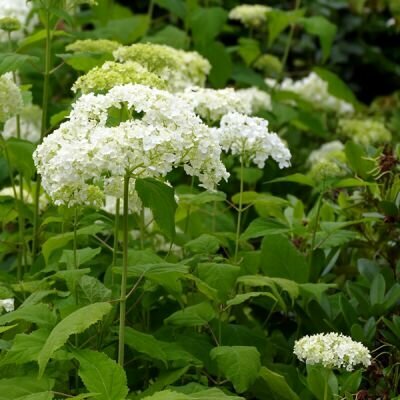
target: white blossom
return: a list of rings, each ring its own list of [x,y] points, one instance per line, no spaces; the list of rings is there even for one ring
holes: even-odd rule
[[[343,100],[337,98],[329,93],[327,81],[322,80],[316,73],[311,72],[308,76],[302,79],[295,81],[289,78],[284,79],[280,86],[281,90],[292,92],[297,94],[306,100],[314,104],[315,107],[322,110],[327,111],[335,112],[339,114],[350,114],[354,112],[354,108],[353,105]],[[266,83],[271,85],[271,80],[267,78]]]
[[[229,14],[229,18],[233,20],[238,20],[246,26],[256,28],[262,25],[266,21],[267,17],[267,13],[272,10],[270,7],[264,5],[258,4],[242,4],[237,6],[230,10]]]
[[[260,168],[263,168],[266,160],[270,157],[276,161],[281,169],[290,166],[291,153],[276,133],[269,132],[268,127],[268,121],[257,117],[251,117],[237,113],[229,113],[222,118],[220,128],[216,129],[222,147],[225,152],[229,152],[235,155],[239,155],[246,164],[252,162]]]
[[[23,104],[21,93],[17,85],[13,82],[12,77],[8,74],[0,76],[0,122],[4,122],[21,111]]]
[[[103,204],[105,195],[122,197],[123,178],[128,172],[133,179],[147,177],[162,178],[174,168],[182,165],[187,173],[198,177],[203,187],[211,189],[222,179],[226,179],[228,174],[220,159],[221,150],[217,138],[205,124],[194,114],[190,105],[168,92],[139,85],[129,84],[115,87],[105,94],[96,95],[91,93],[80,97],[73,107],[69,121],[64,123],[39,146],[34,154],[34,158],[38,171],[42,176],[43,187],[56,204],[66,204],[70,206],[81,204],[93,205],[100,208]],[[111,109],[118,110],[124,107],[125,111],[132,114],[132,118],[122,122],[109,120]]]
[[[39,141],[41,133],[41,120],[42,112],[39,106],[34,105],[25,106],[19,113],[20,121],[20,138],[35,143]],[[6,121],[4,126],[3,133],[4,138],[17,137],[17,117],[12,117]]]
[[[14,298],[8,298],[6,299],[1,299],[0,302],[0,307],[1,307],[7,312],[15,311],[14,310]]]
[[[331,333],[325,334],[318,334],[310,336],[306,336],[295,342],[294,349],[294,353],[299,359],[311,365],[318,364],[328,368],[344,368],[349,371],[352,371],[356,365],[362,364],[365,368],[371,364],[371,356],[369,350],[362,344],[353,340],[349,337],[342,334]]]
[[[240,89],[235,92],[238,94],[241,99],[243,103],[250,104],[251,114],[255,114],[261,110],[271,110],[271,98],[269,94],[255,87],[252,87],[244,89]]]

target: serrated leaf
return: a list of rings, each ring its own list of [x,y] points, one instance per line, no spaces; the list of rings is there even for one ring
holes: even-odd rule
[[[111,304],[102,302],[104,303],[96,303],[81,308],[69,315],[60,322],[55,327],[51,332],[38,356],[39,372],[39,376],[43,375],[46,365],[56,350],[63,346],[71,335],[80,333],[84,331],[89,327],[100,320],[111,311]]]
[[[135,188],[144,206],[149,208],[153,211],[154,218],[163,233],[165,233],[169,239],[173,239],[175,235],[175,214],[177,206],[174,195],[174,189],[164,183],[152,178],[147,178],[145,179],[137,179],[135,182]]]
[[[0,316],[0,325],[19,320],[22,320],[33,323],[39,326],[49,327],[53,327],[56,323],[57,319],[54,313],[50,310],[48,305],[41,303],[20,308],[12,312]]]
[[[108,301],[111,299],[111,290],[107,288],[104,284],[97,279],[91,276],[84,275],[78,282],[77,291],[77,295],[80,303],[87,304],[92,304],[92,303]]]
[[[232,306],[241,304],[252,298],[263,296],[265,297],[269,297],[275,301],[279,301],[278,300],[272,293],[268,292],[247,292],[249,293],[244,293],[236,295],[233,299],[227,301],[226,303],[228,306]]]
[[[10,378],[0,379],[0,400],[18,399],[22,397],[31,395],[51,390],[54,384],[54,380],[49,378],[43,378],[39,379],[35,376],[22,376],[20,377],[16,377]]]
[[[259,373],[261,367],[260,354],[256,348],[251,346],[220,346],[211,350],[210,355],[212,359],[216,360],[219,370],[223,375],[227,379],[231,382],[238,393],[242,393],[248,390],[255,381]]]
[[[299,396],[298,396],[288,384],[285,378],[281,375],[263,366],[260,370],[260,374],[259,374],[261,378],[266,384],[272,393],[278,398],[282,400],[300,400]]]
[[[217,252],[220,246],[219,241],[216,237],[209,234],[203,234],[198,237],[188,242],[184,245],[185,249],[186,249],[193,253],[198,254],[213,254]]]
[[[128,393],[127,380],[125,372],[123,368],[113,360],[103,353],[85,349],[87,350],[75,350],[73,353],[80,363],[79,371],[78,372],[86,388],[97,395],[94,397],[98,400],[120,400],[125,399]]]
[[[290,182],[302,184],[308,186],[315,187],[316,183],[311,178],[306,175],[300,174],[301,173],[297,173],[290,175],[279,178],[274,179],[268,182],[269,183],[282,182]]]
[[[214,318],[215,318],[216,314],[214,310],[211,305],[207,302],[203,302],[192,306],[187,307],[174,313],[164,320],[166,324],[169,324],[179,326],[185,326],[189,327],[194,326],[200,326],[205,325]]]
[[[101,251],[101,247],[95,248],[85,247],[87,248],[77,249],[76,252],[76,261],[77,263],[76,268],[91,260],[98,255]],[[74,251],[72,250],[63,250],[62,256],[59,261],[61,263],[65,263],[69,269],[75,268]]]
[[[242,240],[247,240],[268,235],[274,235],[289,232],[290,228],[276,220],[272,219],[262,218],[255,218],[249,225],[245,231],[240,238]]]

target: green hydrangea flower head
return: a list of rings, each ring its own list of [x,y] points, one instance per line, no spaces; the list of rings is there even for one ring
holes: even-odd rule
[[[326,143],[317,150],[311,152],[307,162],[310,165],[309,176],[316,181],[326,180],[326,179],[343,176],[347,174],[346,161],[346,157],[343,144],[339,141],[335,141]]]
[[[23,102],[21,93],[17,85],[13,81],[11,77],[7,74],[0,76],[0,122],[4,122],[13,116],[20,112],[23,106]]]
[[[119,42],[111,40],[103,39],[86,39],[84,40],[77,40],[70,44],[66,46],[66,50],[70,52],[77,53],[82,52],[105,53],[109,53],[111,54],[122,45]]]
[[[154,88],[164,89],[168,86],[165,81],[139,64],[131,61],[123,64],[110,61],[105,63],[99,67],[95,67],[86,74],[77,79],[72,88],[75,93],[79,90],[84,94],[92,92],[105,92],[118,85],[122,85],[130,83],[141,84]]]
[[[20,30],[22,27],[20,22],[17,18],[9,17],[5,17],[0,19],[0,29],[3,30],[7,32],[11,32]]]
[[[210,62],[196,52],[189,52],[173,48],[169,46],[149,43],[139,43],[128,46],[123,46],[114,51],[113,55],[116,60],[120,62],[134,61],[140,64],[163,79],[168,83],[169,90],[176,92],[180,91],[188,87],[195,86],[204,87],[206,78],[211,68]]]
[[[364,145],[372,145],[390,142],[392,138],[391,132],[386,128],[383,122],[372,119],[340,119],[338,125],[339,134],[350,139],[356,143]]]
[[[238,20],[244,25],[248,27],[254,28],[258,28],[266,22],[267,18],[267,13],[272,10],[272,8],[264,5],[258,4],[242,4],[233,8],[229,13],[229,19],[234,20]]]

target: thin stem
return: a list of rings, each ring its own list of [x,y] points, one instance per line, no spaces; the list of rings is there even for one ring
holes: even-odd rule
[[[145,246],[144,246],[145,228],[145,213],[144,215],[145,210],[143,204],[141,207],[139,220],[140,234],[140,244],[141,250],[143,250]]]
[[[191,207],[189,204],[187,211],[185,225],[184,230],[185,236],[188,232],[188,228],[189,230],[190,221]],[[191,181],[190,190],[190,194],[193,194],[194,184],[194,176],[192,176]]]
[[[243,209],[243,200],[244,182],[243,178],[244,174],[244,165],[243,156],[241,157],[240,176],[240,184],[239,201],[238,214],[236,232],[235,251],[234,258],[234,262],[237,263],[238,259],[239,244],[240,238],[241,228],[241,224]]]
[[[44,81],[42,103],[42,112],[41,131],[40,144],[47,133],[47,129],[48,109],[50,85],[49,76],[50,78],[51,62],[51,43],[50,20],[50,12],[48,8],[46,8],[46,24],[45,59]],[[38,249],[39,214],[39,203],[41,187],[41,177],[39,174],[37,178],[35,190],[34,207],[33,230],[32,256],[32,260],[34,263]]]
[[[328,376],[327,373],[325,379],[324,394],[324,400],[329,400],[328,391]]]
[[[122,223],[123,231],[123,265],[121,283],[120,313],[119,324],[119,332],[118,355],[118,362],[123,368],[124,362],[124,353],[125,331],[126,298],[128,266],[128,225],[129,205],[128,201],[129,197],[129,175],[124,176],[123,214],[123,225]]]
[[[324,191],[322,191],[318,199],[317,210],[315,218],[315,223],[313,227],[312,236],[311,246],[309,256],[309,261],[310,267],[312,266],[314,247],[315,247],[317,228],[318,230],[320,216],[322,205],[322,200],[324,193]]]
[[[118,237],[119,227],[120,207],[120,199],[118,198],[116,199],[115,214],[114,237],[113,250],[112,263],[112,267],[116,267],[118,248]],[[112,268],[112,284],[114,284],[114,272]]]
[[[284,52],[281,62],[281,69],[280,78],[282,78],[284,74],[286,65],[290,51],[293,39],[295,27],[295,23],[292,23],[290,29],[288,38]],[[299,9],[301,4],[301,0],[296,0],[294,10],[292,11],[296,12]]]
[[[74,269],[78,269],[77,249],[77,233],[78,211],[78,207],[75,207],[73,229],[73,255],[74,265]]]

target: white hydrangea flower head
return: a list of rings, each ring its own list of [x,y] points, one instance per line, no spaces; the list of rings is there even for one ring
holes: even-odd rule
[[[323,144],[320,148],[311,152],[306,163],[310,166],[309,175],[317,181],[324,180],[330,178],[343,176],[347,174],[346,161],[346,156],[344,150],[344,144],[337,140]]]
[[[0,122],[4,122],[21,111],[23,104],[22,96],[20,90],[17,85],[13,82],[12,77],[8,74],[0,76]]]
[[[21,139],[36,143],[40,140],[41,130],[41,122],[42,112],[40,107],[36,105],[28,105],[23,108],[19,114],[20,118],[20,129]],[[3,136],[7,139],[11,137],[17,137],[17,121],[16,117],[12,117],[6,121],[3,131]]]
[[[326,334],[318,334],[310,336],[305,336],[295,342],[294,349],[294,353],[300,361],[305,362],[310,365],[321,365],[327,368],[344,368],[351,372],[356,366],[360,364],[367,368],[371,363],[371,356],[369,350],[362,343],[354,341],[349,337],[342,334],[334,333],[328,333]]]
[[[356,143],[364,145],[372,145],[390,142],[392,138],[391,132],[386,128],[383,122],[377,120],[366,118],[368,119],[340,119],[338,125],[338,129],[340,134],[352,140]]]
[[[328,90],[328,84],[315,73],[311,72],[308,76],[302,79],[295,81],[286,77],[280,85],[281,90],[292,92],[297,94],[309,102],[313,103],[316,108],[326,111],[335,112],[339,114],[350,114],[354,113],[354,108],[352,104],[337,98],[330,94]],[[269,79],[266,83],[272,83]]]
[[[0,302],[0,307],[4,309],[6,312],[10,312],[14,311],[15,306],[14,305],[14,298],[8,298],[6,299],[1,299]]]
[[[81,204],[103,207],[105,194],[122,198],[123,178],[129,170],[132,179],[149,177],[162,178],[174,168],[182,165],[187,173],[198,177],[204,187],[211,189],[222,179],[227,179],[228,174],[220,159],[221,150],[218,140],[193,112],[191,107],[171,93],[141,85],[129,84],[115,87],[105,94],[96,95],[91,93],[80,97],[73,107],[69,121],[64,123],[39,146],[34,154],[34,158],[38,171],[42,176],[43,187],[57,205],[64,204],[71,206]],[[132,118],[110,126],[109,121],[109,109],[122,109],[132,113]],[[139,114],[141,119],[135,119]]]
[[[29,18],[33,6],[33,2],[25,0],[0,0],[0,18],[9,17],[17,19],[21,25],[21,29],[17,31],[11,32],[11,38],[14,40],[18,40],[24,38],[24,30],[31,33],[38,21],[38,20],[35,14],[32,18]],[[8,41],[8,36],[7,32],[0,30],[0,42],[4,42]]]
[[[232,88],[216,89],[195,87],[191,88],[187,88],[184,92],[179,94],[182,99],[193,107],[194,111],[205,121],[210,124],[217,122],[226,114],[233,112],[237,112],[243,114],[252,114],[252,99],[250,99],[248,95],[246,101],[243,101],[243,93],[240,94]]]
[[[212,68],[210,62],[195,51],[189,52],[173,48],[169,46],[149,43],[138,43],[130,46],[122,46],[113,52],[114,58],[120,62],[133,61],[139,63],[151,72],[157,75],[168,83],[170,92],[178,92],[192,86],[204,86],[207,76]]]
[[[237,113],[229,113],[222,118],[220,127],[216,130],[220,140],[221,145],[224,151],[240,156],[245,164],[252,162],[260,168],[263,168],[266,160],[270,157],[276,161],[280,168],[290,167],[291,154],[289,150],[276,133],[269,132],[268,127],[268,121],[257,117],[251,117]]]
[[[267,13],[272,10],[272,8],[264,5],[258,4],[242,4],[237,6],[230,10],[229,15],[229,19],[234,20],[238,20],[244,25],[248,27],[257,28],[261,26],[266,22],[267,18]]]
[[[99,92],[107,91],[116,86],[131,83],[140,84],[161,89],[165,89],[167,87],[167,83],[155,74],[150,72],[143,66],[135,62],[129,61],[123,64],[109,61],[104,63],[102,66],[93,68],[86,74],[79,77],[72,87],[72,91],[77,92],[79,89],[82,93]]]
[[[246,104],[250,104],[251,114],[255,114],[262,110],[271,110],[271,98],[269,94],[264,91],[259,89],[256,87],[249,87],[251,88],[240,89],[235,92],[242,98],[242,102]]]

